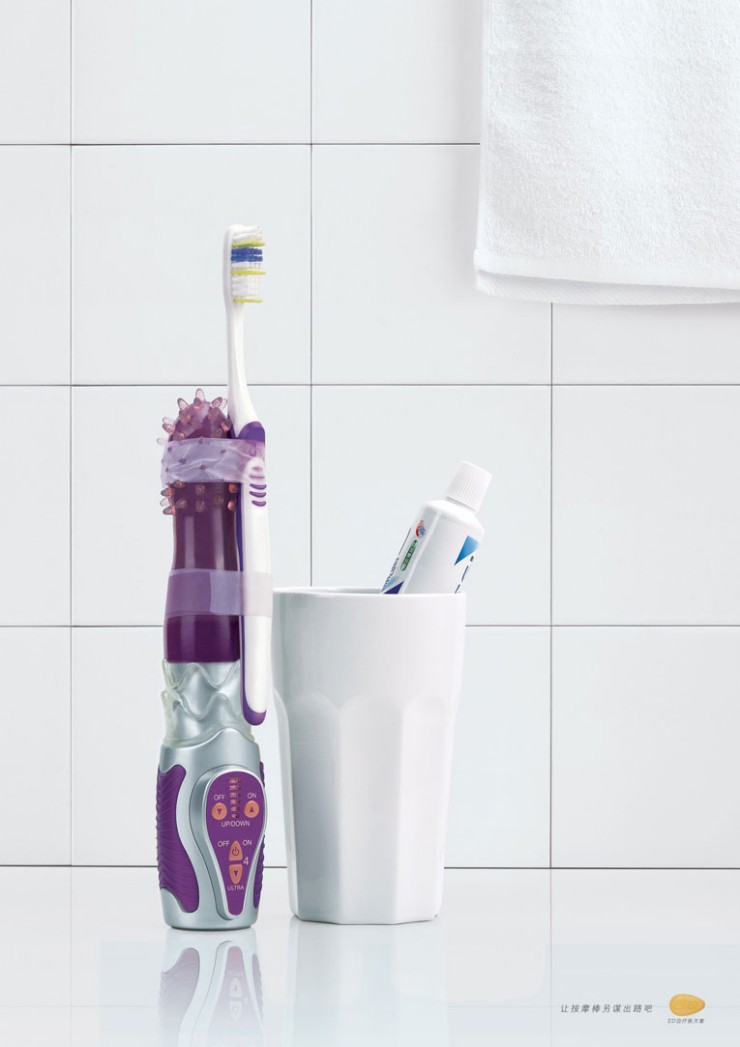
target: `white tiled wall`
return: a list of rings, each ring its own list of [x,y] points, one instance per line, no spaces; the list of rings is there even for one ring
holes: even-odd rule
[[[733,748],[740,729],[740,307],[597,309],[499,301],[473,291],[472,252],[476,216],[480,0],[346,2],[294,0],[275,6],[236,2],[28,0],[5,10],[0,45],[0,403],[6,436],[2,524],[0,648],[5,670],[5,754],[0,769],[0,863],[150,864],[154,861],[153,782],[160,734],[160,624],[171,537],[158,505],[158,420],[198,383],[215,393],[225,380],[219,262],[221,229],[232,220],[261,221],[268,237],[266,302],[250,316],[254,393],[268,427],[276,582],[380,585],[415,505],[440,491],[460,456],[480,462],[495,474],[484,514],[489,539],[470,583],[466,679],[459,720],[447,861],[468,866],[740,866],[740,767]],[[273,799],[268,861],[284,862],[274,715],[260,735]],[[42,805],[49,815],[42,841],[26,814]]]

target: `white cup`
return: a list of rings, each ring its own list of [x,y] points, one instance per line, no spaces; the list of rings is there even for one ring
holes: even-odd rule
[[[466,603],[462,594],[419,594],[385,595],[363,589],[282,589],[275,592],[273,658],[280,741],[291,910],[301,919],[339,923],[396,923],[434,919],[440,908],[454,725],[462,678]]]

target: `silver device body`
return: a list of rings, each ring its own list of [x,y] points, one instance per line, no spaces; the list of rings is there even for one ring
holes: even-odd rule
[[[164,774],[177,766],[184,768],[185,776],[177,796],[176,813],[177,833],[194,870],[198,888],[198,905],[194,912],[185,912],[175,895],[166,889],[160,889],[164,918],[171,927],[192,930],[249,928],[257,919],[257,908],[254,904],[255,881],[261,874],[261,858],[267,814],[259,749],[241,712],[240,662],[197,664],[163,662],[166,687],[163,694],[167,731],[160,753],[159,770]],[[210,787],[217,778],[231,772],[248,776],[261,800],[262,814],[261,831],[253,844],[252,859],[245,871],[243,908],[237,915],[229,911],[227,888],[207,827],[207,799]]]

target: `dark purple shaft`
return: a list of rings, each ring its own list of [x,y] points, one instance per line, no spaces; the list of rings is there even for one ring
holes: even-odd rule
[[[237,485],[219,482],[197,484],[177,482],[167,490],[168,506],[164,512],[173,516],[173,569],[194,568],[235,571],[239,570],[236,527]],[[240,654],[239,618],[235,615],[186,615],[166,619],[164,633],[164,657],[169,662],[226,662],[239,660]],[[227,437],[232,425],[220,410],[221,400],[208,403],[199,389],[192,404],[179,400],[180,412],[177,422],[165,422],[165,428],[170,434],[170,440],[203,437]]]
[[[236,531],[236,513],[226,507],[236,496],[229,492],[227,483],[186,484],[175,491],[177,510],[173,520],[174,552],[172,568],[202,568],[222,570],[238,570]],[[236,661],[240,658],[239,616],[203,615],[189,615],[167,619],[165,627],[165,659],[172,662],[219,662]]]

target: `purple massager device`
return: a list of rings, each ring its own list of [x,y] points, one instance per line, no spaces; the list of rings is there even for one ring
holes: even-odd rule
[[[242,674],[245,586],[240,567],[241,523],[240,498],[250,494],[259,479],[259,509],[266,507],[264,428],[255,424],[236,436],[222,397],[209,402],[199,388],[192,403],[179,399],[179,417],[163,421],[168,437],[163,442],[162,473],[164,514],[173,517],[174,553],[168,584],[164,630],[164,703],[166,732],[160,755],[156,802],[159,881],[165,921],[173,927],[199,930],[248,927],[256,921],[262,886],[266,809],[263,766],[250,727],[264,718],[264,711],[250,709]]]

